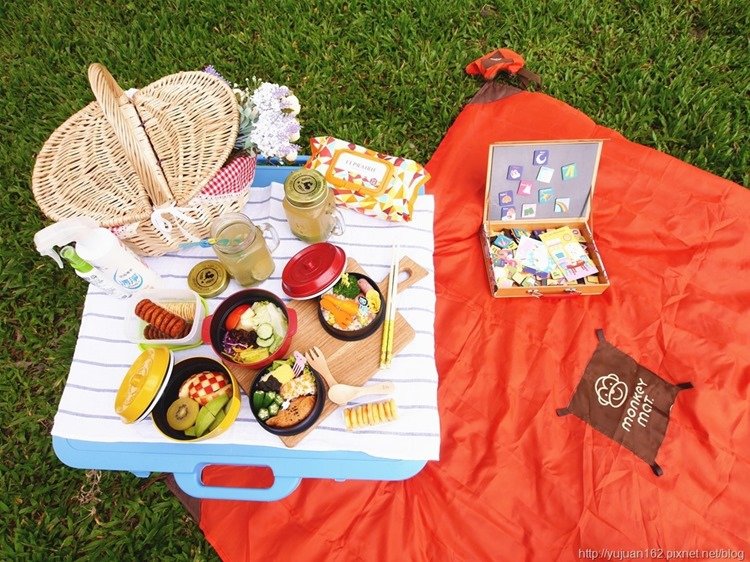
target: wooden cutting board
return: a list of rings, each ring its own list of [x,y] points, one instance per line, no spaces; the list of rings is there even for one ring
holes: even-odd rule
[[[292,340],[289,355],[295,350],[305,353],[310,348],[316,346],[321,349],[327,360],[331,372],[338,382],[354,385],[364,385],[379,369],[383,327],[379,329],[365,339],[356,341],[344,341],[334,338],[323,329],[318,318],[318,299],[292,301],[287,305],[296,310],[298,317],[298,329]],[[399,265],[399,277],[408,276],[397,284],[399,293],[427,275],[427,271],[408,257],[403,257]],[[415,336],[414,330],[397,311],[394,335],[393,354],[397,355]],[[279,437],[287,447],[294,447],[312,430],[339,407],[326,398],[326,402],[320,416],[314,425],[303,433],[293,436]],[[232,366],[232,371],[247,396],[257,370]],[[346,271],[367,274],[354,259],[348,258]],[[383,295],[387,297],[388,277],[377,284]]]

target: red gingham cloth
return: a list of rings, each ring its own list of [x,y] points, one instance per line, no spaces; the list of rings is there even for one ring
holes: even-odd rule
[[[232,194],[240,192],[245,189],[254,178],[256,166],[256,157],[242,153],[231,158],[206,185],[198,195],[205,196],[216,196]]]
[[[241,153],[231,157],[227,162],[206,185],[198,194],[197,197],[211,197],[233,195],[240,193],[247,188],[254,178],[256,169],[256,156],[250,156],[245,153]],[[109,228],[118,238],[126,239],[133,234],[129,233],[129,229],[134,230],[138,225],[126,225],[116,226]]]

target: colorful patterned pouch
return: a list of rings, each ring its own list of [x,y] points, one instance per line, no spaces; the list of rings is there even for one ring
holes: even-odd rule
[[[422,166],[414,161],[377,152],[358,145],[330,137],[315,137],[310,140],[312,155],[305,167],[321,172],[335,193],[337,203],[367,215],[392,221],[411,221],[413,207],[422,185],[427,182],[430,176]]]

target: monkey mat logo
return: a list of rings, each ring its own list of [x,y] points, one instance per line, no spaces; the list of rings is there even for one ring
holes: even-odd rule
[[[628,392],[628,387],[615,373],[611,373],[600,377],[594,382],[594,389],[599,403],[603,406],[610,406],[614,408],[619,408],[626,400]]]

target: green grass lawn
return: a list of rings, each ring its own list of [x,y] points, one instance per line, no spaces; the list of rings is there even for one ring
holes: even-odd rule
[[[252,75],[290,85],[303,103],[304,136],[330,134],[384,151],[427,161],[458,111],[479,84],[462,73],[466,63],[497,46],[509,46],[525,56],[529,67],[543,76],[546,91],[637,142],[651,146],[738,183],[750,186],[750,3],[746,0],[613,0],[481,2],[459,1],[272,2],[209,0],[165,0],[161,2],[58,0],[6,0],[0,7],[0,106],[0,188],[2,273],[0,410],[1,430],[0,559],[7,560],[201,560],[217,558],[199,530],[158,476],[141,480],[127,473],[74,470],[58,461],[51,447],[50,430],[72,357],[86,286],[75,276],[34,253],[32,235],[47,223],[31,197],[30,180],[35,155],[54,128],[93,98],[86,81],[86,67],[95,60],[105,64],[124,87],[141,86],[169,73],[214,64],[224,75],[239,81]]]

